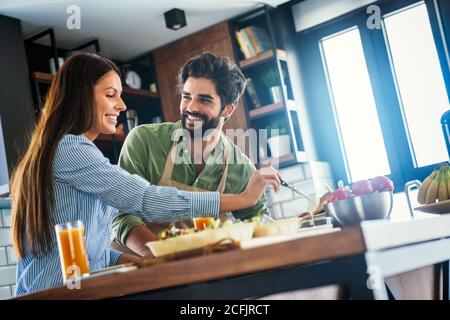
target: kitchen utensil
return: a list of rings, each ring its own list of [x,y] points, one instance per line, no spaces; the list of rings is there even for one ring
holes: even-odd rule
[[[301,192],[293,186],[292,185],[288,183],[279,176],[280,181],[281,185],[286,187],[292,190],[292,191],[305,198],[309,201],[312,201],[312,199],[308,196]]]

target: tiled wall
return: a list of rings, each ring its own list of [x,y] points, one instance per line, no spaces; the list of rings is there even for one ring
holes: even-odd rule
[[[277,219],[289,218],[296,216],[300,213],[307,211],[312,211],[317,205],[321,196],[327,192],[327,185],[334,190],[335,184],[329,163],[325,162],[312,161],[308,163],[294,166],[278,170],[285,181],[291,184],[303,193],[310,197],[312,200],[311,202],[303,197],[296,194],[287,188],[283,187],[277,194],[270,188],[266,193],[269,204],[269,209],[273,217]]]
[[[17,259],[13,252],[11,244],[11,233],[10,229],[11,225],[10,218],[10,200],[5,198],[0,198],[0,299],[9,298],[13,296],[15,289],[16,267]]]

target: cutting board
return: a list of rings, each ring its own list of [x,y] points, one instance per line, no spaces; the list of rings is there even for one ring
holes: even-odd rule
[[[248,239],[250,240],[241,241],[241,249],[248,249],[256,247],[278,243],[288,241],[305,237],[315,236],[317,235],[340,231],[340,228],[331,228],[315,227],[307,228],[307,230],[302,230],[290,235],[274,236],[256,238]]]

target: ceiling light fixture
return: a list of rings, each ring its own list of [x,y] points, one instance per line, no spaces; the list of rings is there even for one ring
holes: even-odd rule
[[[184,11],[180,9],[175,8],[171,10],[164,13],[165,21],[166,23],[166,27],[175,30],[177,30],[185,26],[186,26],[186,20]]]

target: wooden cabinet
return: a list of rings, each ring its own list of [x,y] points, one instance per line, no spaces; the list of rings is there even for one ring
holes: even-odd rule
[[[180,96],[177,91],[177,76],[180,69],[185,62],[190,58],[203,52],[209,51],[220,56],[224,56],[229,57],[234,63],[234,56],[232,42],[227,21],[223,22],[196,33],[192,35],[155,50],[154,53],[154,58],[161,99],[162,109],[165,121],[175,122],[180,119],[180,113],[179,109],[180,101]],[[241,100],[233,115],[224,128],[238,128],[247,129],[247,124],[244,107]]]

